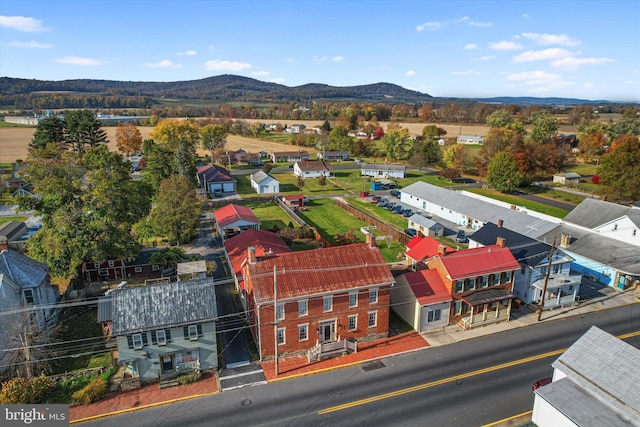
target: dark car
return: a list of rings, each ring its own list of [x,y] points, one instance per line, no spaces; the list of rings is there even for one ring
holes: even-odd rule
[[[385,207],[387,210],[391,211],[396,207],[396,203],[392,202],[388,203],[387,204]]]
[[[390,192],[390,195],[397,198],[400,198],[400,191],[396,189],[392,189]]]
[[[404,230],[405,234],[409,235],[411,237],[415,237],[417,234],[417,230],[413,228],[407,228]]]
[[[393,210],[394,213],[398,214],[402,214],[404,213],[404,209],[401,205],[397,205]]]
[[[464,230],[458,230],[456,237],[456,242],[459,243],[463,243],[467,242],[467,238],[466,234]]]
[[[402,214],[405,217],[409,217],[413,215],[413,213],[412,209],[408,208],[407,209],[406,208]]]
[[[377,206],[382,207],[386,207],[387,203],[388,203],[387,199],[383,198],[379,200]]]
[[[532,390],[537,390],[537,389],[546,385],[552,382],[552,377],[548,377],[539,380],[534,383],[532,387]]]

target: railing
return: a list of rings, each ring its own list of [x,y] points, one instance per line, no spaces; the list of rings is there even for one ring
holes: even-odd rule
[[[501,310],[496,317],[496,311],[489,311],[481,313],[466,317],[461,320],[462,324],[461,325],[463,330],[471,329],[475,326],[484,325],[488,324],[502,321],[509,320],[509,313],[505,310]]]
[[[321,359],[323,355],[332,354],[337,354],[347,352],[357,352],[357,343],[347,340],[340,340],[333,342],[320,343],[318,344],[308,352],[308,361],[310,362],[316,358]]]
[[[544,310],[567,305],[572,305],[577,303],[576,296],[572,294],[573,295],[569,295],[557,298],[549,299],[544,300]]]
[[[197,370],[199,369],[199,360],[193,361],[180,363],[175,366],[174,370],[168,371],[163,372],[160,368],[158,371],[158,376],[160,380],[171,379],[175,378],[181,374]]]

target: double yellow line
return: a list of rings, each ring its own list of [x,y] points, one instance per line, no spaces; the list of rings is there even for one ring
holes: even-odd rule
[[[565,352],[565,348],[509,362],[481,369],[439,380],[375,396],[331,407],[318,411],[319,415],[327,414],[379,401],[386,399],[403,395],[441,385],[506,368],[524,364],[533,361],[561,354]],[[640,335],[640,331],[638,331],[618,336],[619,339],[624,339]]]

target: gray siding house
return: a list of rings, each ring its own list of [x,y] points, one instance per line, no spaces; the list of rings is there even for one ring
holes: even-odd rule
[[[174,380],[179,374],[199,370],[217,369],[218,365],[216,330],[217,309],[213,279],[206,278],[162,284],[119,289],[112,292],[111,311],[112,332],[116,339],[119,355],[118,363],[125,365],[125,377],[139,383],[161,380]],[[103,312],[98,314],[99,319],[106,320]]]

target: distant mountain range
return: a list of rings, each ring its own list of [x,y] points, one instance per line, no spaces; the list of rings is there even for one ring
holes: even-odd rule
[[[313,83],[292,87],[235,75],[221,75],[197,80],[170,82],[139,82],[83,79],[52,81],[0,77],[0,97],[58,93],[64,94],[127,97],[169,98],[174,99],[205,100],[225,102],[310,102],[409,103],[471,103],[476,101],[490,103],[530,105],[546,105],[597,104],[610,103],[603,100],[594,101],[569,98],[499,97],[489,98],[439,98],[390,83],[378,83],[365,85],[342,87]]]

